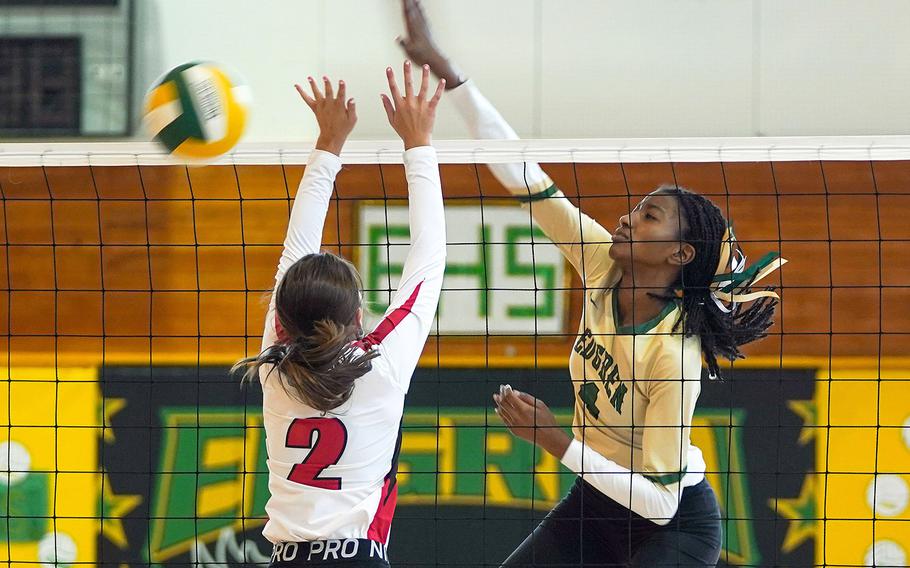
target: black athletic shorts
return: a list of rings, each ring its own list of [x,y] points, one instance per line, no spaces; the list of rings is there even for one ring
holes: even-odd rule
[[[526,540],[504,562],[503,567],[629,567],[638,568],[671,567],[702,568],[715,566],[721,553],[722,531],[720,511],[714,492],[706,481],[684,489],[677,513],[669,523],[662,526],[640,516],[614,501],[579,478],[568,494],[548,515]]]

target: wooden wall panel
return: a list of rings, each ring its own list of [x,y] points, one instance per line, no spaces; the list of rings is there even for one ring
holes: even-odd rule
[[[4,336],[0,356],[17,365],[58,360],[68,364],[101,360],[127,362],[228,362],[258,348],[267,291],[274,285],[273,275],[302,167],[243,166],[198,168],[158,167],[0,169],[2,242],[0,253],[0,327]],[[710,196],[733,220],[746,252],[754,259],[769,250],[778,250],[791,262],[771,279],[782,288],[783,302],[770,338],[747,349],[762,365],[823,363],[830,358],[905,358],[910,336],[910,162],[795,162],[718,164],[557,164],[546,167],[554,179],[586,212],[612,231],[619,217],[657,185],[676,181]],[[580,313],[578,292],[569,301],[570,326],[564,337],[430,338],[425,353],[424,364],[564,364]],[[406,197],[406,183],[401,166],[346,166],[339,176],[324,235],[324,248],[350,256],[357,254],[353,234],[357,200]],[[466,200],[501,203],[507,196],[486,168],[472,165],[442,166],[444,191],[449,203]]]

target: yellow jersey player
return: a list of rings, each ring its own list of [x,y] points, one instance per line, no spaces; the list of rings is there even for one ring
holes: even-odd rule
[[[663,185],[644,198],[611,232],[573,205],[536,163],[490,165],[495,177],[530,209],[531,216],[579,273],[584,287],[583,315],[568,363],[576,396],[572,438],[560,428],[544,402],[505,386],[494,397],[497,413],[514,434],[540,446],[580,476],[571,491],[503,564],[507,566],[715,566],[721,550],[721,517],[715,495],[705,479],[705,464],[699,449],[690,443],[690,426],[699,391],[703,355],[711,377],[719,374],[718,358],[741,358],[740,346],[764,337],[773,317],[777,297],[769,290],[750,292],[749,287],[785,262],[771,253],[749,268],[723,213],[709,199],[675,185]],[[515,132],[470,80],[466,80],[434,44],[419,0],[403,0],[408,35],[398,41],[415,63],[426,63],[450,88],[448,95],[476,139],[517,139]]]

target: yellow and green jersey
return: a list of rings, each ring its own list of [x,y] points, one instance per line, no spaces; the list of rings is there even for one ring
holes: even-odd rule
[[[537,162],[488,164],[493,174],[511,193],[527,204],[535,221],[580,274],[585,287],[583,314],[570,359],[570,371],[576,399],[573,440],[561,462],[609,497],[658,524],[667,524],[676,512],[681,487],[693,486],[704,479],[705,464],[700,451],[690,444],[690,430],[695,404],[700,390],[701,354],[699,338],[685,338],[672,330],[681,312],[674,303],[652,321],[632,328],[616,324],[613,290],[621,276],[608,253],[613,240],[609,232],[573,205],[556,187]],[[473,138],[503,140],[519,138],[515,132],[471,80],[448,92],[447,99],[462,117]]]
[[[701,480],[704,468],[699,450],[690,447],[690,429],[695,405],[700,391],[701,351],[699,337],[685,338],[673,329],[681,314],[679,306],[672,301],[652,320],[636,326],[622,326],[618,319],[616,286],[622,274],[609,255],[612,238],[608,231],[576,207],[559,191],[548,197],[528,204],[535,221],[558,247],[581,276],[584,286],[583,313],[569,363],[576,400],[573,427],[575,438],[609,460],[662,485],[677,483],[682,480],[690,465],[694,468],[682,485],[687,486]],[[690,451],[696,457],[689,463]]]

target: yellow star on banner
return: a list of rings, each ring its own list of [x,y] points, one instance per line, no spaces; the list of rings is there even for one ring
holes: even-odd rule
[[[806,445],[815,437],[817,420],[817,408],[814,400],[789,400],[787,403],[788,407],[796,414],[802,418],[803,424],[798,440],[799,445]]]
[[[127,402],[125,398],[105,398],[103,401],[103,419],[104,429],[103,438],[105,443],[110,444],[116,443],[115,433],[111,423],[111,419],[126,406]]]
[[[817,523],[815,511],[815,474],[807,473],[798,497],[794,498],[769,498],[769,507],[776,510],[779,515],[790,520],[789,525],[782,546],[782,552],[789,553],[807,540],[815,538]]]
[[[138,495],[116,495],[110,483],[108,475],[105,471],[103,475],[102,504],[102,534],[112,543],[122,550],[127,550],[129,545],[123,526],[122,519],[142,502],[142,497]]]

